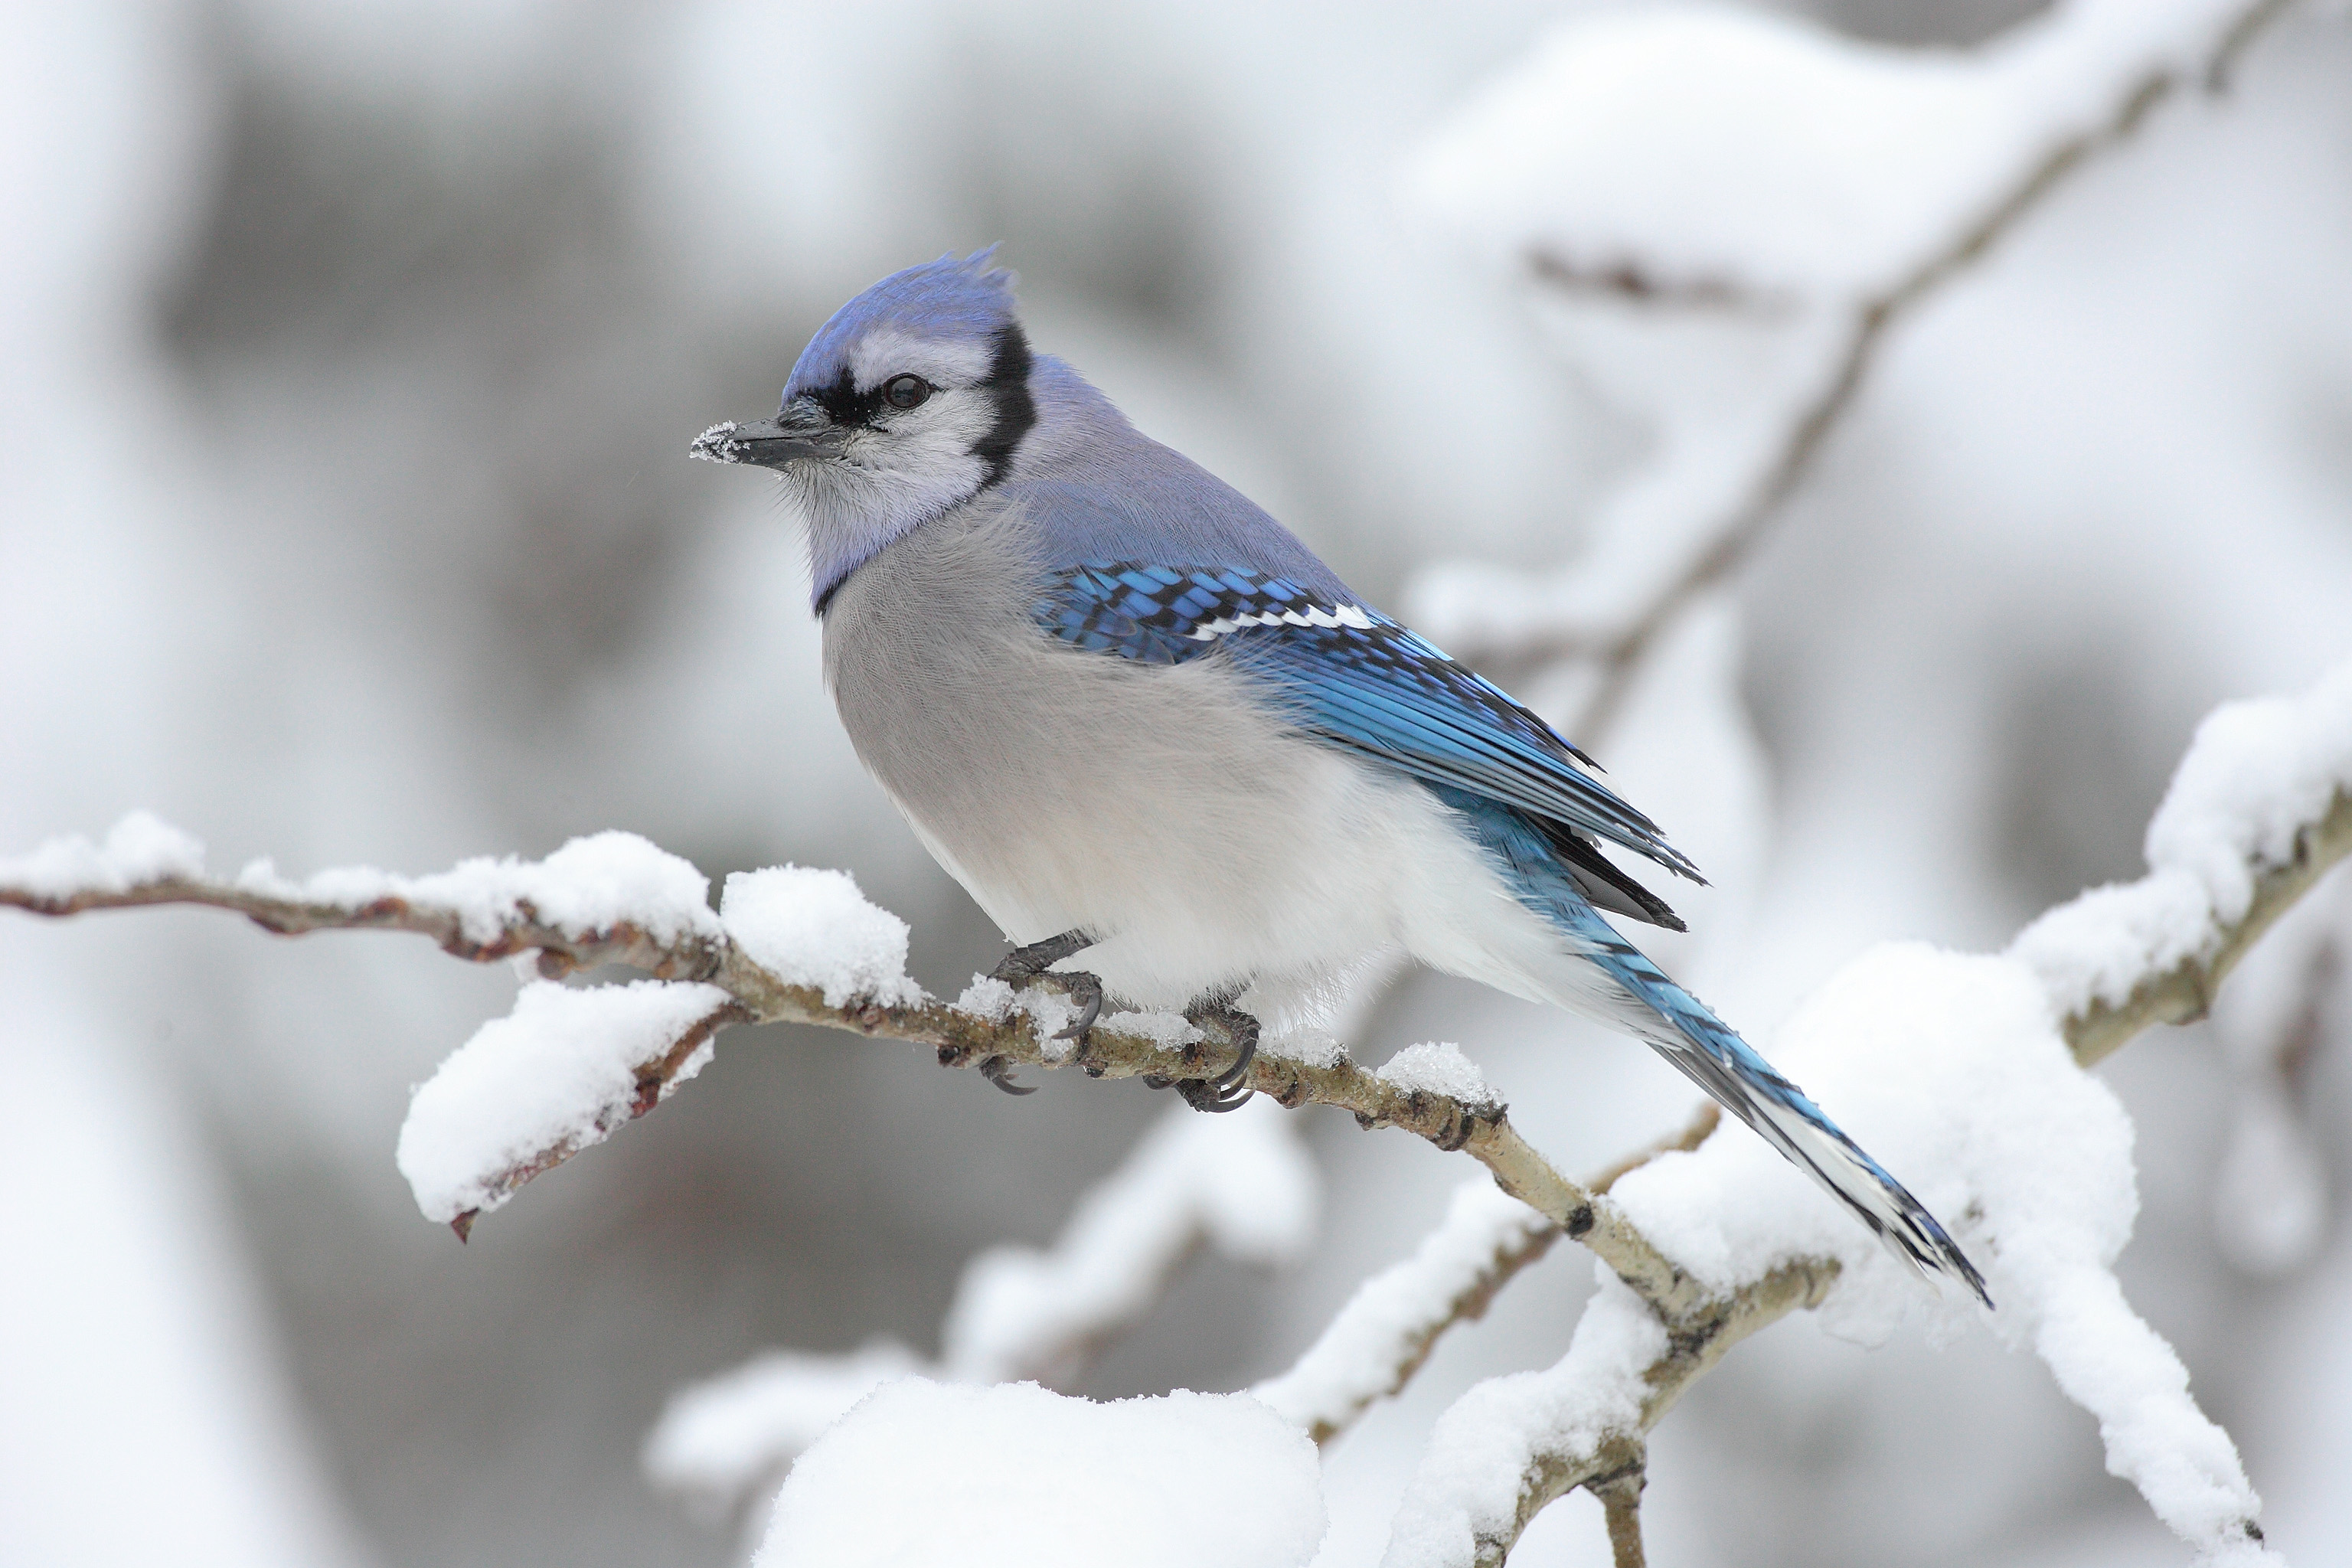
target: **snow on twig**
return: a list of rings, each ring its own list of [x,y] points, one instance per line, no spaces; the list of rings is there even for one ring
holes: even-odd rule
[[[1657,457],[1596,521],[1590,549],[1553,574],[1456,563],[1422,573],[1406,605],[1420,629],[1464,658],[1586,658],[1593,664],[1589,697],[1565,728],[1588,740],[1610,724],[1646,650],[1692,602],[1739,565],[1799,486],[1851,407],[1890,329],[1999,243],[2095,153],[2129,137],[2154,105],[2188,86],[2219,89],[2236,57],[2294,0],[2075,0],[1975,51],[1937,53],[1845,39],[1790,18],[1718,8],[1610,13],[1571,22],[1425,147],[1408,174],[1408,191],[1427,222],[1541,286],[1569,348],[1593,339],[1588,369],[1655,417]],[[1721,396],[1727,355],[1741,367],[1734,399]]]
[[[1252,1393],[1306,1427],[1319,1444],[1342,1433],[1377,1400],[1399,1393],[1423,1365],[1441,1337],[1456,1325],[1480,1318],[1504,1286],[1546,1254],[1560,1234],[1559,1226],[1486,1181],[1476,1181],[1459,1187],[1439,1228],[1424,1237],[1412,1254],[1362,1283],[1335,1318],[1287,1372],[1257,1384]],[[1720,1110],[1708,1101],[1684,1131],[1615,1163],[1586,1183],[1594,1195],[1606,1194],[1620,1177],[1664,1153],[1697,1148],[1719,1125]]]

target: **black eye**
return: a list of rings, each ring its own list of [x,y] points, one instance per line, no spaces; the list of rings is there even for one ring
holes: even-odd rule
[[[902,374],[891,378],[882,388],[884,399],[894,408],[909,409],[919,406],[928,399],[934,389],[921,377],[911,374]]]

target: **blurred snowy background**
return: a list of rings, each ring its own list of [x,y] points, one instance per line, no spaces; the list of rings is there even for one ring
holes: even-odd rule
[[[1577,5],[1340,5],[376,4],[12,5],[0,21],[0,851],[149,806],[205,836],[219,864],[436,866],[625,826],[722,873],[790,859],[845,868],[915,927],[914,975],[950,995],[1000,942],[859,773],[819,688],[797,543],[764,487],[685,460],[696,429],[768,407],[800,343],[841,300],[896,267],[994,239],[1021,273],[1034,338],[1290,523],[1375,602],[1436,605],[1430,563],[1556,567],[1658,469],[1681,410],[1763,398],[1771,364],[1657,306],[1549,295],[1430,191],[1433,142]],[[326,935],[284,944],[202,912],[0,923],[0,1047],[14,1110],[0,1161],[0,1559],[16,1565],[727,1563],[740,1543],[649,1488],[638,1449],[670,1392],[775,1346],[838,1352],[885,1334],[929,1352],[964,1261],[999,1241],[1045,1241],[1162,1109],[1141,1087],[1055,1080],[1029,1100],[843,1037],[738,1033],[677,1103],[455,1242],[417,1217],[390,1158],[410,1087],[513,990],[405,938]],[[2352,647],[2352,28],[2292,16],[2253,44],[2225,96],[2170,100],[1889,337],[1851,417],[1743,572],[1664,637],[1597,752],[1718,884],[1685,904],[1696,936],[1653,949],[1754,1033],[1867,942],[1902,935],[1983,949],[2079,886],[2137,872],[2139,834],[2198,716],[2222,698],[2303,687]],[[2352,1032],[2340,886],[2236,982],[2215,1025],[2145,1037],[2104,1069],[2138,1120],[2144,1215],[2123,1279],[2244,1449],[2275,1542],[2306,1563],[2350,1553]],[[1734,1354],[1654,1439],[1646,1523],[1659,1562],[2092,1564],[2183,1562],[2039,1368],[1975,1339],[1863,1353],[1798,1318]],[[1205,1258],[1066,1387],[1097,1395],[1236,1387],[1284,1367],[1364,1274],[1409,1249],[1468,1169],[1426,1147],[1311,1112],[1298,1121],[1327,1194],[1320,1230],[1279,1269]],[[1684,1118],[1692,1095],[1642,1049],[1464,984],[1412,977],[1383,999],[1355,1043],[1367,1062],[1423,1038],[1460,1040],[1565,1169],[1592,1169]],[[1433,1414],[1475,1378],[1557,1358],[1590,1283],[1587,1259],[1564,1247],[1327,1457],[1330,1567],[1370,1562]],[[1815,24],[1906,49],[1978,45],[2035,12],[2027,0],[1822,0]],[[1515,1563],[1605,1562],[1596,1505],[1575,1497],[1538,1522]],[[1489,662],[1531,699],[1572,710],[1578,677],[1500,649]],[[1872,150],[1905,189],[1903,141]]]

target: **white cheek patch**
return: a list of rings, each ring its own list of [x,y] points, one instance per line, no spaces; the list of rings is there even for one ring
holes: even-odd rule
[[[993,345],[984,342],[949,342],[912,335],[889,325],[878,325],[860,339],[846,356],[854,385],[864,391],[902,373],[917,374],[939,387],[969,386],[986,379],[993,360]]]
[[[878,410],[871,428],[852,433],[844,446],[845,454],[863,465],[879,469],[912,471],[971,458],[972,448],[992,431],[998,415],[993,400],[986,393],[966,390],[938,393],[915,410]]]
[[[1205,642],[1246,627],[1278,625],[1328,629],[1342,627],[1370,631],[1374,626],[1366,611],[1356,605],[1342,605],[1328,611],[1317,607],[1279,612],[1246,613],[1229,618],[1222,617],[1195,627],[1186,635],[1192,640]]]

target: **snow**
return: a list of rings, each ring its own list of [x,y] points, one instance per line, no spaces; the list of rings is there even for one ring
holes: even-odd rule
[[[2018,935],[2010,953],[2038,973],[2061,1014],[2081,1014],[2094,1003],[2122,1004],[2138,981],[2212,950],[2223,925],[2242,917],[2252,897],[2257,867],[2291,863],[2298,827],[2321,816],[2336,792],[2352,793],[2352,663],[2340,667],[2304,695],[2228,703],[2205,719],[2147,829],[2145,848],[2151,873],[2135,883],[2094,890],[2045,914]]]
[[[255,895],[356,910],[385,898],[457,914],[463,932],[475,942],[490,942],[507,924],[528,916],[572,935],[584,936],[629,922],[661,942],[718,934],[719,921],[708,907],[708,881],[691,863],[630,832],[608,831],[572,839],[541,861],[478,856],[439,873],[411,877],[360,866],[327,868],[299,881],[282,877],[268,858],[247,863],[232,881],[235,889]],[[142,810],[119,820],[101,846],[79,836],[51,839],[27,856],[0,860],[0,882],[57,900],[82,891],[118,893],[170,877],[201,881],[206,875],[202,842]]]
[[[719,933],[719,921],[708,906],[708,879],[689,862],[632,833],[614,830],[572,839],[543,860],[482,857],[466,858],[446,871],[411,877],[359,866],[325,869],[299,882],[281,877],[266,858],[247,864],[235,879],[238,889],[266,896],[320,902],[354,910],[386,897],[456,912],[467,937],[487,943],[508,924],[529,915],[568,934],[584,936],[625,923],[635,925],[661,942]]]
[[[601,1142],[635,1114],[640,1068],[660,1060],[695,1025],[730,1001],[727,993],[713,985],[646,980],[578,989],[543,981],[524,985],[509,1016],[486,1023],[415,1092],[399,1136],[396,1161],[425,1217],[447,1223],[466,1212],[495,1209],[511,1195],[516,1170],[555,1150],[572,1151]],[[660,1092],[664,1097],[709,1062],[713,1047],[707,1038],[671,1075]]]
[[[1076,1041],[1057,1037],[1078,1015],[1079,1009],[1064,993],[1048,985],[1015,987],[1006,981],[976,973],[951,1007],[997,1024],[1017,1012],[1032,1020],[1044,1058],[1049,1063],[1066,1062],[1076,1050]],[[1105,1031],[1139,1037],[1164,1048],[1173,1049],[1203,1038],[1201,1031],[1181,1015],[1164,1012],[1119,1011],[1103,1015],[1095,1026]]]
[[[1982,1321],[2009,1346],[2034,1351],[2066,1395],[2097,1417],[2110,1470],[2137,1485],[2157,1517],[2213,1563],[2264,1560],[2240,1526],[2260,1510],[2230,1438],[2196,1407],[2180,1359],[2126,1304],[2111,1269],[2137,1214],[2130,1121],[2106,1085],[2074,1065],[2035,974],[2016,961],[1891,942],[1864,953],[1817,991],[1778,1032],[1768,1053],[1942,1219],[1984,1272],[1999,1310],[1981,1316],[1956,1289],[1933,1296],[1761,1141],[1730,1127],[1692,1152],[1664,1154],[1620,1177],[1608,1197],[1667,1255],[1706,1284],[1728,1291],[1801,1255],[1835,1256],[1843,1270],[1818,1319],[1829,1332],[1874,1346],[1912,1321],[1945,1340]],[[1640,1367],[1619,1360],[1597,1361],[1581,1331],[1566,1362],[1532,1382],[1508,1378],[1470,1396],[1440,1425],[1397,1530],[1402,1542],[1455,1531],[1461,1519],[1485,1519],[1516,1494],[1518,1445],[1585,1431]],[[1654,1353],[1621,1333],[1609,1341],[1631,1355]],[[1392,1561],[1468,1563],[1458,1552]]]
[[[1454,234],[1490,264],[1517,270],[1538,250],[1595,278],[1629,268],[1660,288],[1727,296],[1726,309],[1812,296],[1885,291],[1992,209],[2046,151],[2104,124],[2127,82],[2197,61],[2245,8],[2242,0],[2074,0],[1987,47],[1967,53],[1902,48],[1848,38],[1794,17],[1727,7],[1674,5],[1580,17],[1559,26],[1529,58],[1428,143],[1407,169],[1407,200],[1423,220]]]
[[[1343,1427],[1361,1408],[1390,1394],[1405,1362],[1421,1350],[1424,1340],[1453,1315],[1454,1301],[1474,1288],[1499,1253],[1522,1247],[1535,1236],[1552,1227],[1549,1219],[1482,1178],[1457,1188],[1442,1226],[1423,1239],[1411,1257],[1366,1279],[1317,1340],[1287,1372],[1255,1385],[1252,1394],[1306,1430],[1320,1423]]]
[[[911,1378],[884,1385],[857,1405],[800,1459],[784,1485],[754,1568],[1304,1568],[1327,1529],[1316,1450],[1301,1433],[1247,1395],[1177,1393],[1105,1404],[1057,1394],[1030,1383],[977,1389]]]
[[[1176,1049],[1203,1038],[1202,1031],[1179,1013],[1123,1011],[1105,1016],[1099,1027],[1144,1038],[1164,1049]]]
[[[1450,1041],[1412,1044],[1398,1052],[1374,1075],[1407,1092],[1447,1096],[1475,1109],[1498,1106],[1502,1100],[1486,1083],[1479,1068]]]
[[[1402,173],[1403,202],[1412,218],[1497,275],[1523,280],[1538,257],[1590,279],[1635,279],[1634,289],[1543,287],[1537,310],[1556,345],[1608,404],[1649,426],[1646,459],[1610,497],[1574,561],[1547,572],[1479,560],[1431,564],[1409,587],[1403,608],[1424,634],[1465,659],[1549,643],[1592,647],[1612,643],[1714,549],[1723,529],[1743,516],[1806,413],[1834,384],[1864,310],[1925,270],[2022,187],[2059,146],[2105,126],[2151,73],[2189,73],[2246,8],[2244,0],[2074,0],[1971,52],[1897,47],[1849,38],[1801,18],[1741,8],[1677,5],[1612,10],[1562,21],[1530,55],[1428,140]]]
[[[785,1352],[769,1352],[728,1373],[682,1390],[671,1398],[643,1449],[643,1468],[653,1484],[684,1498],[705,1515],[722,1517],[753,1488],[775,1477],[824,1431],[878,1385],[916,1373],[919,1364],[912,1352],[895,1342],[878,1340],[846,1356],[824,1356]]]
[[[731,939],[747,955],[787,983],[820,989],[828,1006],[841,1006],[854,998],[866,998],[886,1005],[912,1005],[925,994],[905,974],[909,936],[905,921],[867,901],[851,875],[836,870],[789,866],[729,875],[719,915]]]
[[[1299,1023],[1262,1042],[1260,1054],[1324,1070],[1337,1067],[1349,1058],[1343,1035],[1330,1029]]]
[[[1320,1181],[1284,1111],[1262,1099],[1224,1115],[1207,1116],[1172,1106],[1115,1173],[1085,1194],[1051,1250],[1003,1246],[982,1252],[969,1262],[942,1327],[942,1356],[951,1376],[975,1381],[1045,1375],[1108,1331],[1137,1317],[1156,1300],[1168,1277],[1202,1240],[1241,1261],[1268,1265],[1291,1258],[1310,1241],[1320,1206]]]
[[[1637,1431],[1643,1395],[1642,1371],[1668,1349],[1664,1325],[1605,1265],[1595,1262],[1598,1289],[1588,1304],[1566,1355],[1550,1369],[1482,1381],[1447,1410],[1433,1428],[1423,1460],[1399,1508],[1382,1562],[1389,1568],[1473,1568],[1476,1535],[1504,1532],[1515,1516],[1522,1474],[1530,1457],[1541,1452],[1588,1453],[1611,1431]]]
[[[64,900],[81,891],[121,893],[139,886],[173,878],[200,879],[204,871],[204,848],[197,839],[142,809],[129,813],[115,824],[101,845],[79,835],[50,838],[27,855],[0,858],[0,886],[23,889],[39,898]]]

